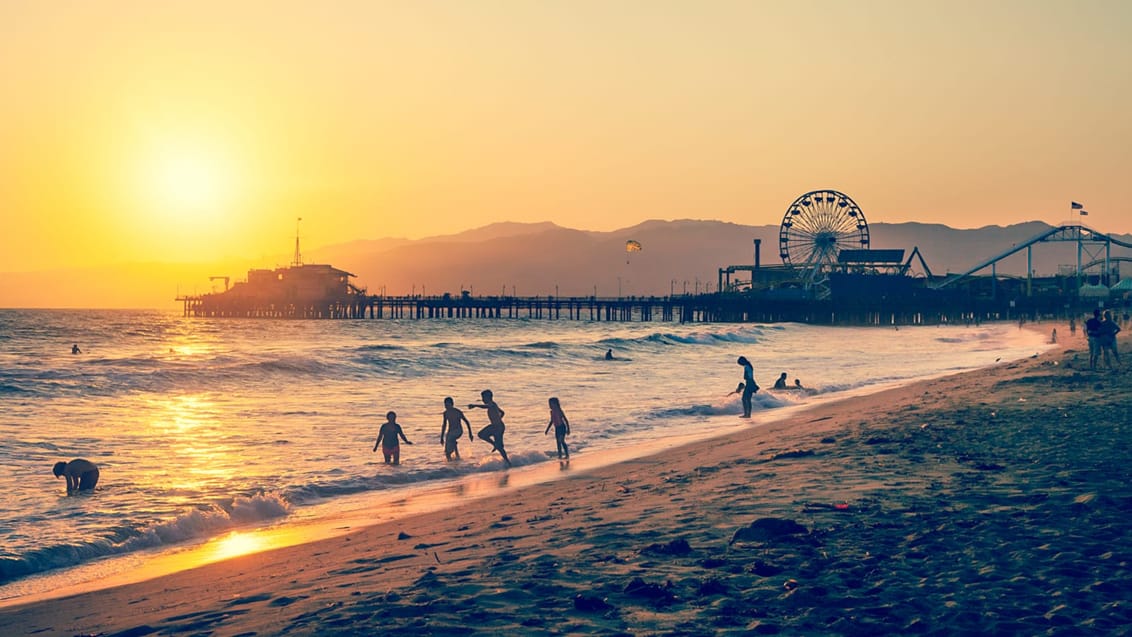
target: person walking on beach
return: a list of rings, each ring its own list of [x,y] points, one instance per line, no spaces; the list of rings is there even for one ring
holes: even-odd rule
[[[1099,331],[1101,322],[1099,309],[1093,309],[1093,316],[1085,321],[1084,329],[1088,344],[1089,354],[1089,366],[1090,370],[1095,370],[1100,353],[1100,349]]]
[[[550,419],[544,434],[545,435],[549,433],[551,427],[553,426],[555,431],[558,458],[563,459],[569,459],[569,451],[564,437],[570,433],[569,423],[557,397],[551,397],[548,401],[550,413]]]
[[[1103,318],[1100,323],[1097,330],[1097,337],[1103,356],[1104,363],[1106,368],[1111,369],[1114,367],[1110,362],[1110,352],[1117,366],[1121,364],[1117,344],[1116,336],[1121,330],[1120,326],[1114,322],[1110,311],[1106,310],[1103,314]]]
[[[388,464],[399,465],[399,442],[398,437],[407,444],[414,444],[406,438],[401,427],[396,421],[396,413],[390,410],[387,414],[387,421],[381,425],[377,439],[374,446],[373,451],[376,452],[379,444],[381,445],[385,463]]]
[[[99,469],[95,464],[85,459],[77,458],[69,462],[59,461],[53,466],[53,473],[56,478],[65,476],[67,485],[67,492],[94,490],[99,478]]]
[[[469,404],[468,408],[482,408],[487,410],[489,424],[478,432],[477,437],[492,444],[494,450],[498,451],[507,467],[512,466],[508,456],[504,448],[503,437],[505,426],[503,419],[505,412],[493,399],[493,394],[491,390],[485,390],[481,392],[482,404]]]
[[[454,407],[454,399],[447,396],[444,400],[445,408],[441,433],[441,442],[444,446],[444,452],[447,460],[451,462],[453,454],[458,461],[460,456],[457,446],[458,441],[466,424],[469,439],[473,441],[471,426],[463,412],[459,409]]]
[[[756,383],[754,377],[753,366],[744,356],[740,356],[737,360],[737,364],[743,367],[743,381],[739,386],[742,392],[743,418],[750,418],[752,409],[752,396],[758,391],[759,387]]]

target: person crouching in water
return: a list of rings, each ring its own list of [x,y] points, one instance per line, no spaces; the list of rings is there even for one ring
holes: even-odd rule
[[[387,421],[381,425],[377,439],[374,446],[373,451],[376,452],[379,444],[381,445],[385,463],[389,465],[392,459],[392,465],[399,465],[399,443],[398,436],[407,444],[414,444],[406,438],[401,427],[396,421],[396,413],[390,410],[387,414]]]
[[[503,445],[503,436],[505,429],[505,425],[503,421],[504,411],[493,399],[493,394],[491,390],[485,390],[481,392],[482,404],[469,404],[468,408],[482,408],[487,410],[489,424],[478,432],[477,436],[481,439],[492,444],[494,449],[498,451],[507,467],[512,466]]]
[[[569,451],[565,439],[566,435],[570,434],[569,422],[560,405],[560,400],[556,397],[551,397],[548,401],[550,412],[550,419],[544,434],[549,433],[551,427],[554,427],[557,445],[557,450],[558,458],[569,459]]]
[[[99,480],[99,468],[93,463],[84,459],[75,459],[69,462],[59,461],[53,466],[53,473],[55,477],[66,477],[67,492],[93,490]]]

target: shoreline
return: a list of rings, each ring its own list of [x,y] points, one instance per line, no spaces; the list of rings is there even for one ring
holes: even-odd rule
[[[461,498],[481,499],[501,496],[504,492],[563,479],[566,472],[583,473],[676,450],[680,447],[720,440],[734,434],[786,420],[797,419],[816,409],[964,372],[952,370],[934,373],[923,377],[884,382],[820,396],[813,402],[758,409],[750,420],[741,420],[725,427],[715,426],[710,433],[669,434],[647,443],[605,450],[596,455],[585,453],[564,464],[550,460],[502,471],[472,474],[437,482],[425,482],[399,492],[364,492],[345,497],[328,517],[304,508],[277,522],[232,529],[226,533],[177,546],[111,556],[96,561],[31,575],[24,579],[0,585],[0,609],[87,593],[171,575],[254,552],[264,552],[343,536],[371,526],[458,506]]]
[[[1132,423],[1129,374],[1080,371],[1080,352],[1059,347],[1044,355],[833,402],[735,433],[435,511],[363,528],[345,535],[236,558],[126,586],[0,608],[0,632],[7,634],[177,633],[182,632],[332,634],[379,628],[394,632],[590,632],[617,631],[866,633],[961,630],[1039,632],[1058,626],[1113,630],[1132,621],[1132,613],[1116,603],[1132,580],[1123,546],[1130,535],[1132,500],[1119,488],[1132,477],[1125,466]],[[761,518],[785,520],[777,526],[750,526]]]

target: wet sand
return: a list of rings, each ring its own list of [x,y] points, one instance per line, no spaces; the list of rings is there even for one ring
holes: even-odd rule
[[[0,609],[0,635],[56,635],[651,634],[940,635],[967,634],[1130,634],[1132,609],[1132,373],[1087,370],[1082,346],[819,407],[783,421],[593,471],[570,471],[567,477],[312,543],[249,555],[126,586]]]

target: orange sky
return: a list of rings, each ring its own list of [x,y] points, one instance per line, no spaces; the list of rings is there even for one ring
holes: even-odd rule
[[[1123,188],[1132,167],[1132,3],[1119,0],[1074,2],[815,1],[399,1],[9,1],[0,6],[0,273],[150,261],[188,262],[287,254],[300,215],[305,247],[393,235],[414,238],[463,230],[498,221],[550,221],[577,229],[610,230],[651,219],[698,218],[777,225],[791,200],[810,189],[834,188],[850,194],[873,222],[924,221],[963,227],[1067,219],[1070,199],[1085,203],[1090,225],[1107,232],[1132,232],[1132,215]]]

